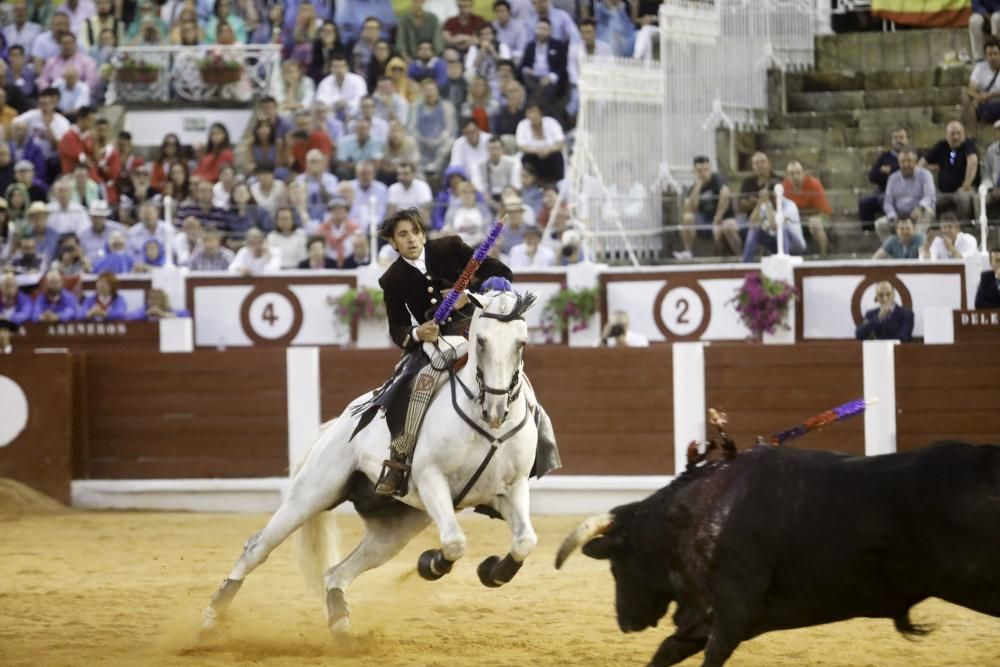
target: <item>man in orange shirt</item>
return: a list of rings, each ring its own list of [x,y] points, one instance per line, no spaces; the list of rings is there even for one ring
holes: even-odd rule
[[[85,106],[78,109],[76,122],[63,134],[58,143],[58,153],[63,174],[71,173],[78,164],[89,165],[93,160],[93,139],[90,134],[95,118],[95,110],[91,107]]]
[[[783,182],[784,196],[796,204],[800,212],[802,221],[807,224],[811,234],[816,241],[821,256],[825,257],[828,253],[829,242],[826,229],[829,224],[832,210],[826,197],[823,186],[816,177],[806,175],[802,164],[797,161],[790,161],[786,168],[786,177]]]

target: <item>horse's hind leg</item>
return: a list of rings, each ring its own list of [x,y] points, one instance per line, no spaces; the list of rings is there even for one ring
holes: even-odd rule
[[[400,503],[363,516],[366,530],[361,542],[344,560],[328,570],[325,576],[327,595],[328,626],[333,633],[342,634],[350,631],[349,612],[345,597],[348,586],[361,574],[385,563],[397,554],[410,540],[430,523],[431,519],[427,513]]]
[[[511,551],[503,558],[492,556],[484,560],[477,568],[477,573],[482,583],[488,587],[498,587],[508,582],[514,577],[537,544],[537,536],[530,521],[528,484],[526,479],[522,479],[512,486],[508,494],[497,497],[496,504],[497,508],[509,524],[512,535]]]

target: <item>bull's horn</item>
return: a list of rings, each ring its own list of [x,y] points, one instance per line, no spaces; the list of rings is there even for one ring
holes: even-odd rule
[[[562,565],[571,553],[587,542],[596,537],[606,534],[612,525],[614,517],[610,512],[592,516],[583,521],[577,528],[564,539],[557,553],[555,564],[556,569],[560,569]]]

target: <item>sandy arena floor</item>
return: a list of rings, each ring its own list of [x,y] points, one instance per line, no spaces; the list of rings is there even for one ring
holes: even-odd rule
[[[414,573],[419,552],[437,544],[428,530],[387,566],[362,577],[349,594],[357,638],[347,644],[335,644],[326,634],[322,602],[308,593],[297,572],[291,543],[283,545],[249,578],[233,605],[226,632],[208,643],[197,642],[199,614],[239,553],[245,539],[264,525],[265,516],[74,512],[55,515],[0,516],[0,666],[109,665],[376,665],[504,666],[541,665],[644,665],[667,632],[663,628],[629,636],[619,633],[614,621],[612,580],[606,565],[576,554],[561,573],[553,569],[554,550],[577,518],[537,517],[540,548],[512,583],[495,591],[480,586],[474,568],[485,555],[506,553],[506,524],[463,514],[469,542],[468,555],[447,578],[429,584]],[[889,620],[860,620],[805,630],[772,634],[741,645],[730,663],[735,666],[847,665],[852,666],[1000,666],[1000,620],[932,600],[915,609],[914,620],[938,627],[929,637],[912,643],[896,634]],[[342,553],[357,543],[362,526],[355,517],[340,518]],[[698,656],[683,664],[701,664]]]

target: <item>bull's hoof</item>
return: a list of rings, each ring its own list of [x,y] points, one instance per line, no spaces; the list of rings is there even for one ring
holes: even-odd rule
[[[435,581],[451,571],[454,562],[446,559],[440,549],[425,550],[418,559],[418,572],[421,577],[429,581]]]
[[[504,582],[498,582],[493,579],[493,573],[494,569],[501,559],[497,556],[490,556],[481,562],[477,568],[477,574],[482,584],[487,587],[494,588],[500,587]]]

